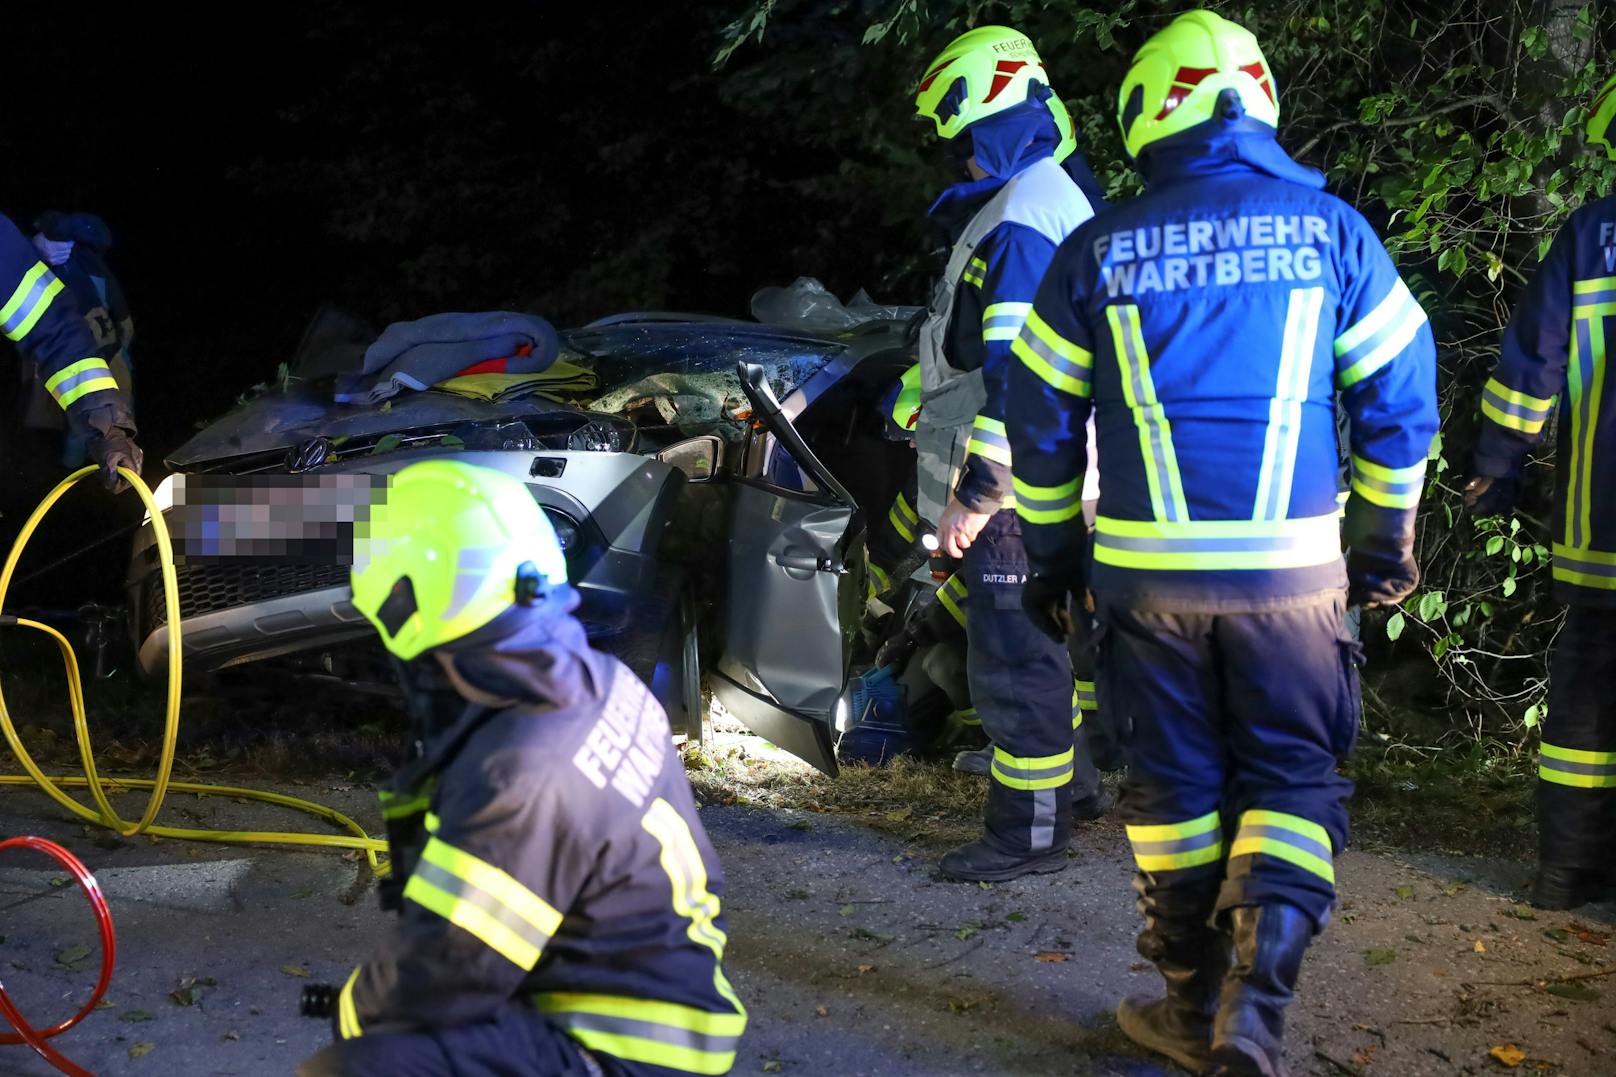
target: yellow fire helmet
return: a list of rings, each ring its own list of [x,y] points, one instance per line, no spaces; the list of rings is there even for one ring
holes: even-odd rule
[[[916,90],[915,104],[918,114],[934,121],[939,137],[951,141],[973,123],[1026,102],[1032,81],[1050,84],[1042,62],[1031,41],[1020,32],[1005,26],[982,26],[955,38],[928,66]],[[1070,130],[1070,117],[1061,125],[1065,110],[1062,105],[1054,117],[1064,137]],[[1051,97],[1053,113],[1058,99]]]
[[[1277,129],[1279,118],[1278,96],[1273,74],[1254,36],[1241,26],[1209,11],[1199,10],[1184,13],[1152,37],[1138,50],[1120,89],[1118,104],[1119,123],[1127,152],[1136,159],[1149,145],[1213,119],[1218,99],[1224,90],[1235,90],[1248,117]]]
[[[566,561],[553,527],[522,481],[499,471],[453,461],[433,460],[407,466],[392,477],[386,490],[355,528],[355,555],[351,578],[355,607],[377,628],[388,650],[405,661],[474,632],[516,604],[537,601],[553,586],[566,582]]]
[[[1603,146],[1610,157],[1616,160],[1616,143],[1612,139],[1612,126],[1616,119],[1616,75],[1613,75],[1603,86],[1592,103],[1585,130],[1586,139],[1589,143]]]

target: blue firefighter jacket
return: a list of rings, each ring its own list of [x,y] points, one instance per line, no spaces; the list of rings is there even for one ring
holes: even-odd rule
[[[482,630],[437,651],[456,669],[457,689],[417,707],[442,710],[422,739],[422,751],[382,791],[393,868],[380,897],[400,917],[369,960],[352,975],[339,996],[335,1025],[340,1038],[425,1030],[486,1020],[513,1002],[532,1007],[625,1077],[729,1073],[747,1014],[724,974],[723,875],[703,828],[662,707],[626,666],[588,646],[582,625],[572,616],[579,596],[568,587],[553,589],[538,607],[513,609]]]
[[[1616,386],[1608,385],[1608,336],[1616,329],[1616,194],[1581,207],[1562,227],[1517,308],[1504,337],[1497,369],[1485,386],[1481,407],[1484,419],[1476,453],[1476,472],[1491,477],[1514,477],[1528,448],[1539,439],[1559,397],[1557,492],[1552,564],[1556,593],[1567,602],[1616,607]]]
[[[1350,532],[1406,552],[1436,423],[1434,343],[1424,314],[1368,223],[1346,203],[1322,191],[1323,177],[1290,161],[1267,129],[1248,124],[1151,152],[1146,194],[1081,227],[1061,245],[1038,292],[1010,365],[1008,434],[1015,461],[1014,488],[1027,546],[1036,572],[1081,574],[1085,541],[1080,498],[1086,460],[1085,423],[1092,408],[1096,418],[1101,489],[1089,586],[1117,602],[1174,610],[1250,610],[1290,605],[1344,585],[1335,411],[1338,396],[1351,420]]]
[[[945,350],[950,364],[962,371],[982,370],[987,399],[976,418],[955,495],[968,510],[993,513],[1011,504],[1011,453],[1005,430],[1006,401],[1012,344],[1019,333],[1057,244],[1029,225],[1006,220],[984,236],[962,274],[956,290]],[[933,209],[934,214],[952,201],[979,205],[998,191],[1010,178],[1052,154],[1056,140],[1054,127],[1042,105],[1029,111],[980,122],[970,128],[976,155],[994,174],[982,180],[954,186]],[[1077,219],[1090,218],[1104,203],[1095,204],[1074,181],[1067,198]]]
[[[0,331],[41,369],[45,386],[57,403],[71,414],[80,414],[123,401],[109,366],[69,295],[64,295],[64,284],[40,259],[37,251],[10,219],[0,215],[0,318]]]

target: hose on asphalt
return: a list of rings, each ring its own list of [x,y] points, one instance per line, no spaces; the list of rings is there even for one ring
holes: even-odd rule
[[[42,853],[58,862],[72,875],[89,902],[97,922],[101,946],[101,967],[96,986],[88,999],[75,1015],[50,1028],[36,1029],[29,1024],[15,1006],[0,981],[0,1016],[15,1030],[15,1034],[0,1034],[0,1045],[26,1044],[53,1066],[70,1077],[96,1077],[55,1050],[47,1041],[73,1028],[98,1007],[111,981],[116,961],[116,938],[109,909],[103,893],[93,876],[78,858],[60,846],[43,838],[24,836],[0,841],[0,851],[13,848],[28,849]]]
[[[62,656],[83,776],[46,776],[27,751],[0,689],[0,732],[26,774],[0,776],[0,785],[35,785],[74,816],[128,838],[144,834],[162,838],[233,844],[269,844],[325,847],[363,851],[374,874],[386,875],[385,840],[370,838],[362,826],[338,810],[301,798],[238,787],[171,781],[180,719],[183,656],[178,590],[173,551],[165,520],[151,491],[135,472],[121,467],[118,472],[143,502],[155,533],[169,629],[167,665],[167,695],[162,746],[154,779],[104,778],[96,768],[78,662],[70,641],[52,626],[26,618],[0,615],[0,626],[32,629],[51,637]],[[93,877],[70,852],[41,838],[15,838],[0,842],[0,850],[15,846],[28,847],[54,857],[72,872],[95,910],[102,939],[102,973],[94,995],[75,1017],[43,1032],[30,1028],[0,987],[0,1014],[16,1031],[16,1035],[0,1035],[0,1044],[27,1044],[65,1073],[93,1077],[56,1052],[44,1041],[73,1027],[95,1008],[111,979],[116,944],[105,899]],[[257,801],[314,815],[348,834],[208,830],[159,825],[155,821],[170,791]],[[98,467],[88,466],[67,476],[43,499],[24,524],[0,571],[0,608],[2,612],[16,566],[42,520],[57,502],[78,483],[99,473]],[[114,810],[108,794],[133,789],[151,790],[139,821],[126,821]],[[64,788],[88,788],[95,807],[87,806],[65,792]]]

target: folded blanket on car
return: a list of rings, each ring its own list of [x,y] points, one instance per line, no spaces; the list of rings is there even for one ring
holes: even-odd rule
[[[356,377],[340,379],[335,396],[338,403],[378,404],[404,389],[422,390],[476,366],[486,370],[489,360],[503,360],[500,372],[533,374],[547,369],[559,354],[559,339],[554,328],[542,317],[512,312],[444,313],[412,321],[392,323],[366,350],[362,370]]]
[[[528,396],[537,396],[558,402],[597,391],[599,382],[594,372],[562,360],[557,360],[547,370],[534,374],[508,373],[481,373],[458,376],[433,385],[432,389],[496,403]]]

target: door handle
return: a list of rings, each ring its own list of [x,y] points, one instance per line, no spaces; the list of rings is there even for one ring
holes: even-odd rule
[[[786,569],[804,572],[824,572],[841,575],[847,571],[844,565],[834,562],[830,559],[804,555],[775,554],[773,558],[775,563]]]

